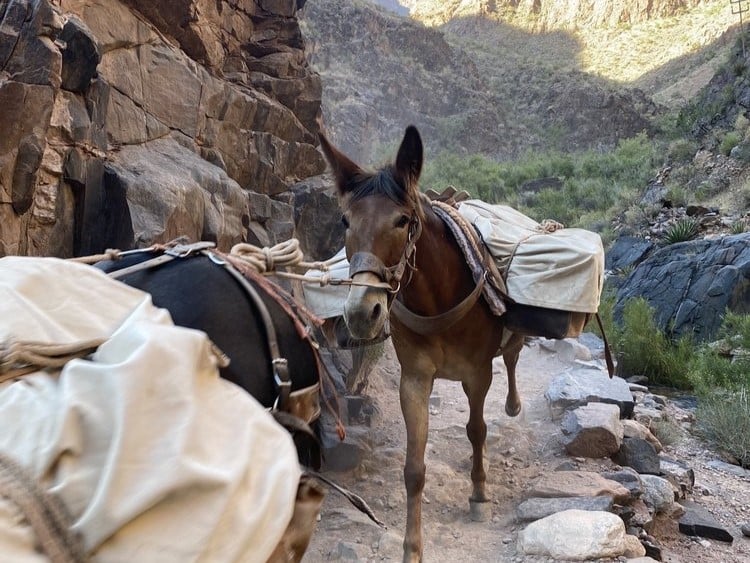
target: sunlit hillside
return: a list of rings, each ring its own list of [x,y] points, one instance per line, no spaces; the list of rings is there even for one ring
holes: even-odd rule
[[[559,70],[569,68],[641,88],[657,102],[672,105],[681,103],[693,96],[711,77],[732,41],[725,33],[740,21],[727,0],[656,2],[643,3],[608,1],[593,2],[589,12],[581,3],[555,2],[538,2],[540,8],[535,14],[529,7],[532,2],[487,2],[483,0],[402,0],[401,4],[411,9],[411,17],[429,26],[442,28],[460,41],[486,52],[495,63],[506,64],[517,58],[526,63],[531,57],[543,64],[552,64]],[[488,34],[484,25],[485,33],[476,34],[477,20],[502,23],[517,28],[518,33]],[[513,40],[514,35],[525,35],[530,32],[537,34],[539,39],[538,51],[534,53],[525,48],[518,49]],[[575,41],[575,52],[571,58],[571,36]],[[648,5],[639,11],[638,4]]]

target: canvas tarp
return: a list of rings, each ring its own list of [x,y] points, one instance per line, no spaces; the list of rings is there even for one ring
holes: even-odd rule
[[[505,278],[508,295],[518,303],[540,307],[592,314],[597,311],[603,282],[604,262],[604,252],[599,235],[583,229],[563,228],[548,233],[539,223],[508,206],[488,204],[479,200],[467,200],[460,204],[459,213],[477,229]]]
[[[40,371],[0,385],[0,452],[24,467],[43,488],[63,501],[89,555],[101,562],[148,561],[265,562],[280,540],[292,515],[300,472],[293,440],[249,394],[220,378],[207,336],[201,332],[173,326],[167,311],[155,308],[148,295],[110,279],[93,268],[55,259],[7,257],[0,260],[0,338],[21,341],[69,342],[103,336],[109,339],[89,358],[69,361],[60,372]],[[20,562],[44,561],[34,549],[34,538],[15,505],[0,495],[0,560]]]
[[[350,285],[323,285],[313,282],[304,282],[303,287],[304,296],[307,307],[318,317],[324,319],[340,316],[344,314],[344,304],[347,298]],[[310,270],[305,273],[305,277],[316,278],[326,275],[333,279],[347,279],[349,275],[349,263],[346,259],[345,248],[341,248],[330,260],[339,260],[326,272],[319,270]]]

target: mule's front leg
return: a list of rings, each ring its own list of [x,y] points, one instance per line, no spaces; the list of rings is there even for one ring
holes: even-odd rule
[[[407,434],[407,445],[404,475],[407,497],[407,520],[404,538],[404,563],[417,563],[421,561],[423,549],[421,524],[422,496],[425,480],[425,468],[424,457],[428,432],[428,403],[433,381],[427,378],[423,380],[415,377],[409,377],[402,373],[400,385],[400,401]]]
[[[488,511],[489,507],[486,492],[486,475],[484,465],[484,459],[486,435],[486,426],[483,415],[485,399],[492,380],[491,366],[475,373],[473,377],[461,383],[468,399],[470,410],[469,420],[466,426],[467,434],[472,446],[473,455],[471,476],[473,488],[470,503],[471,516],[473,520],[484,521],[489,518]]]

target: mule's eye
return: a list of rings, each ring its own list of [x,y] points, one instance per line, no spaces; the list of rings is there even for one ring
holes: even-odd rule
[[[346,216],[342,216],[341,221],[344,226],[344,227],[348,229],[350,226],[348,219],[347,220]]]
[[[402,228],[406,227],[409,223],[410,219],[408,215],[402,215],[398,220],[396,223],[395,227],[398,228]]]

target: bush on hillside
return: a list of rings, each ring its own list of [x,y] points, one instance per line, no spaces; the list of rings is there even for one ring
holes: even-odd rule
[[[592,150],[573,154],[550,152],[539,154],[528,153],[524,158],[508,163],[499,163],[480,155],[465,156],[443,153],[426,164],[422,185],[440,190],[449,184],[469,191],[472,195],[490,203],[504,203],[516,207],[536,220],[553,219],[570,226],[590,227],[595,224],[606,224],[613,214],[613,209],[627,207],[654,174],[658,151],[655,145],[644,133],[630,139],[622,140],[614,150],[604,153]],[[562,189],[544,189],[537,193],[526,194],[522,203],[520,195],[523,184],[528,181],[548,177],[558,178],[562,183]]]

